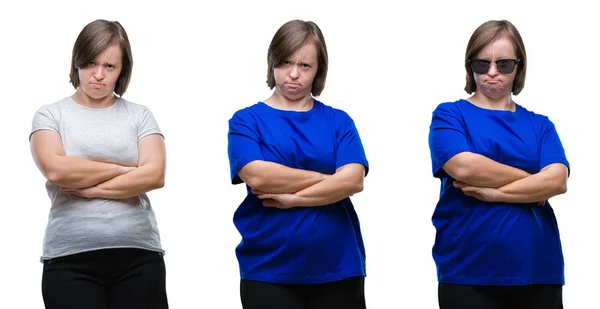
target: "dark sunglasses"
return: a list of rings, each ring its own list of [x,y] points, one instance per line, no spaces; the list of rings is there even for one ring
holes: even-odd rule
[[[516,66],[521,60],[520,58],[516,59],[503,59],[495,61],[498,72],[502,74],[509,74],[513,72]],[[477,74],[484,74],[488,73],[492,61],[481,59],[469,59],[468,61],[473,72]]]

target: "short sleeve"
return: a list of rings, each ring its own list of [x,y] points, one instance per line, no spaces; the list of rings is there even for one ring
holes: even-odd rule
[[[336,170],[345,165],[352,163],[358,163],[364,165],[365,169],[365,177],[369,171],[369,166],[360,136],[354,122],[350,116],[344,112],[339,111],[342,115],[337,136],[336,159]]]
[[[446,177],[447,173],[441,167],[451,158],[459,153],[471,151],[470,147],[468,143],[467,136],[463,119],[459,109],[454,103],[442,103],[437,107],[433,113],[429,135],[429,143],[432,166],[432,172],[434,177],[441,178]]]
[[[140,121],[138,131],[138,141],[147,136],[153,134],[159,134],[164,137],[158,125],[158,124],[149,108],[142,106],[140,117]]]
[[[561,163],[567,166],[570,175],[570,165],[566,157],[565,152],[558,134],[554,124],[546,117],[544,117],[545,120],[543,133],[541,143],[541,147],[540,170],[547,166],[554,163]]]
[[[39,130],[50,130],[60,134],[59,128],[60,118],[60,114],[58,110],[55,105],[45,105],[37,110],[33,118],[31,131],[29,137],[30,140],[33,133]]]
[[[228,153],[230,165],[230,173],[232,184],[241,184],[243,181],[238,174],[242,167],[251,162],[257,160],[264,160],[260,145],[261,140],[255,120],[248,111],[245,109],[235,113],[233,117],[229,121],[228,144]]]

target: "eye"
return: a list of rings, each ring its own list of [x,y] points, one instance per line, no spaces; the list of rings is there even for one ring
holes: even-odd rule
[[[106,66],[108,69],[112,69],[117,68],[115,66],[111,64],[107,64]]]
[[[311,67],[309,64],[304,63],[300,65],[303,67],[301,68],[307,69]]]

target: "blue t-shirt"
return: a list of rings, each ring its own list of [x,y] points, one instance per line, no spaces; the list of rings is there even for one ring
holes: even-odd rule
[[[452,157],[461,152],[477,153],[500,163],[524,170],[532,174],[537,173],[546,166],[553,163],[562,163],[569,167],[560,139],[552,122],[546,117],[529,111],[517,104],[515,112],[483,109],[476,106],[465,100],[460,100],[452,103],[442,103],[434,110],[430,129],[429,142],[434,176],[441,179],[441,188],[439,200],[433,215],[432,220],[437,232],[433,249],[433,257],[437,265],[438,281],[446,283],[476,285],[497,285],[564,284],[564,264],[557,222],[551,205],[539,206],[534,203],[488,203],[463,194],[461,190],[453,186],[453,180],[441,167]]]
[[[242,279],[279,283],[316,284],[340,280],[353,276],[365,276],[365,252],[358,218],[351,201],[347,198],[330,205],[315,207],[298,207],[285,210],[261,206],[262,202],[247,188],[248,194],[234,214],[234,223],[243,239],[236,249]],[[261,102],[236,112],[229,121],[228,148],[232,184],[242,183],[237,174],[242,167],[251,161],[258,160],[278,163],[292,168],[315,171],[326,174],[334,174],[337,168],[350,163],[361,163],[368,172],[368,164],[360,138],[353,121],[347,113],[314,100],[313,109],[304,112],[277,110]]]

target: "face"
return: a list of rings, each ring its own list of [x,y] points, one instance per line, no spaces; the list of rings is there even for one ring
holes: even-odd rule
[[[489,68],[487,73],[474,73],[474,78],[476,83],[477,91],[484,94],[489,97],[496,98],[500,98],[511,94],[514,80],[516,75],[518,63],[511,72],[507,73],[506,67],[510,68],[514,64],[513,60],[517,58],[513,44],[509,38],[503,36],[484,47],[474,58],[484,60],[490,61]],[[508,60],[497,63],[498,60]],[[477,64],[472,62],[472,67]]]
[[[84,65],[78,70],[79,80],[79,87],[87,96],[97,100],[106,98],[108,96],[112,97],[114,89],[122,68],[122,53],[118,44],[115,44],[108,47],[102,52],[92,61],[86,65]]]
[[[274,77],[277,91],[290,100],[297,100],[309,96],[311,92],[313,81],[317,72],[318,64],[317,48],[314,42],[310,42],[305,44],[295,52],[278,67],[274,69]]]

